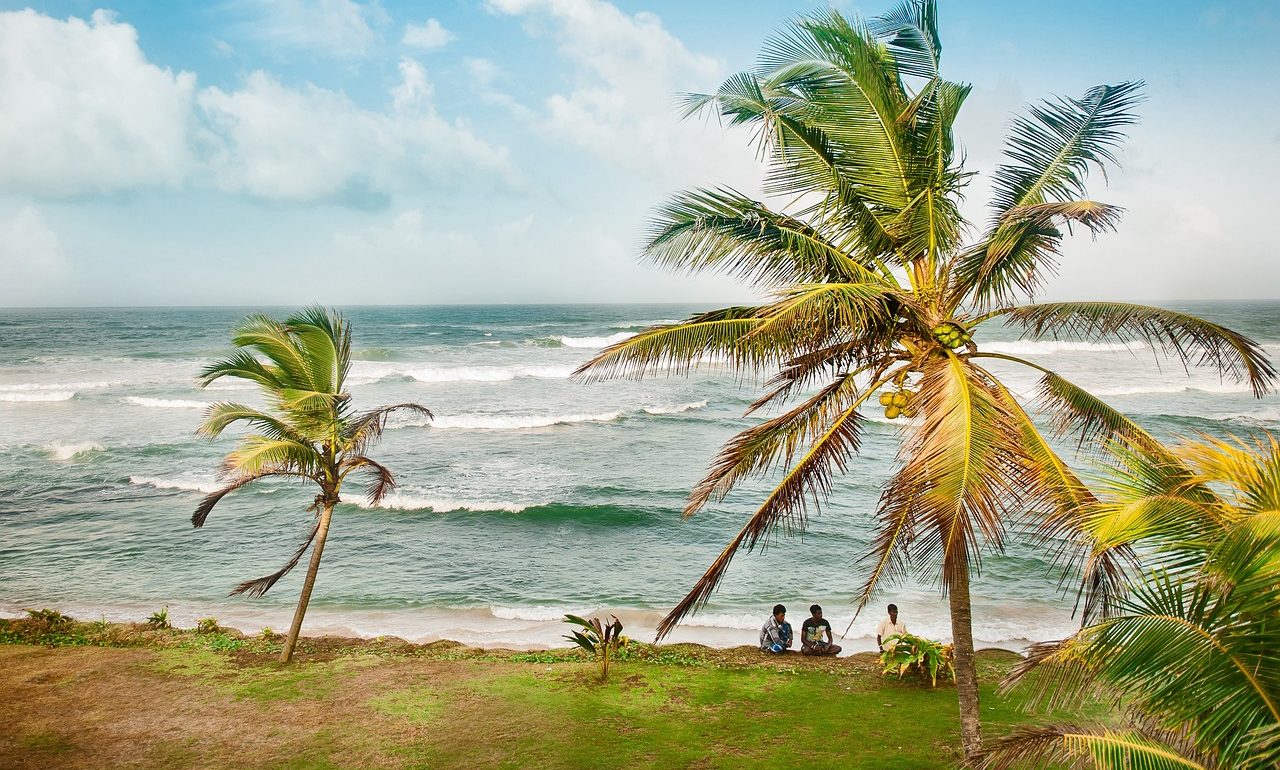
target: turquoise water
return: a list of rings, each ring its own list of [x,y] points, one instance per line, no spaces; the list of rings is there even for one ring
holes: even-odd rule
[[[662,305],[560,306],[352,308],[346,311],[354,326],[356,361],[349,384],[359,406],[415,400],[433,409],[438,419],[397,422],[375,452],[397,474],[401,489],[378,510],[345,503],[338,510],[307,626],[311,630],[520,645],[555,643],[562,612],[616,611],[640,635],[682,596],[759,500],[766,483],[753,484],[687,521],[679,515],[685,496],[722,442],[756,420],[740,417],[760,388],[711,366],[693,376],[592,384],[569,381],[568,374],[598,348],[657,321],[680,318],[705,307]],[[311,492],[288,484],[265,484],[227,497],[201,531],[190,528],[189,516],[233,440],[203,441],[193,435],[206,403],[221,399],[256,401],[254,390],[198,389],[193,377],[202,364],[227,349],[229,329],[248,309],[0,310],[0,611],[54,605],[79,616],[138,618],[165,604],[181,623],[209,614],[247,629],[285,625],[302,576],[293,573],[262,599],[226,598],[235,583],[276,570],[307,532]],[[818,600],[842,631],[861,575],[856,563],[870,541],[880,486],[891,472],[900,426],[872,418],[861,454],[838,482],[831,503],[805,535],[781,539],[763,553],[741,554],[712,604],[690,622],[677,638],[747,644],[775,600],[801,608]],[[1239,384],[1118,346],[1024,341],[999,330],[978,339],[984,348],[1027,355],[1102,395],[1161,435],[1280,428],[1280,398],[1255,399]],[[1049,638],[1070,631],[1070,603],[1037,553],[1014,542],[1006,555],[989,558],[974,589],[977,637],[988,642]],[[1180,305],[1249,334],[1280,354],[1280,303]],[[910,582],[884,590],[914,630],[947,637],[946,615],[933,586]],[[850,638],[867,638],[877,618],[875,612],[858,619]],[[1012,373],[1014,390],[1031,393],[1036,379],[1031,373]]]

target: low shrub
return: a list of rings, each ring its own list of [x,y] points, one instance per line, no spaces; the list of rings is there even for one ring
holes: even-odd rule
[[[167,604],[159,610],[148,617],[146,623],[149,627],[155,630],[164,630],[172,628],[169,618]]]
[[[932,686],[936,686],[939,673],[943,673],[953,683],[955,678],[953,645],[944,645],[939,642],[910,634],[890,636],[886,641],[894,645],[882,651],[880,661],[885,675],[896,673],[900,680],[905,674],[912,673],[921,678],[928,678]]]

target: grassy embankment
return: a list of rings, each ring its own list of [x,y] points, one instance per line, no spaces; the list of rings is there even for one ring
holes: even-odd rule
[[[595,665],[576,651],[512,652],[469,648],[446,642],[417,646],[398,640],[304,639],[292,665],[274,663],[280,642],[226,631],[151,630],[145,626],[0,620],[0,767],[9,768],[394,768],[769,768],[806,766],[837,768],[941,768],[953,766],[959,739],[955,690],[883,679],[871,653],[834,660],[766,657],[752,649],[714,650],[694,645],[634,646],[605,685],[597,682]],[[979,656],[985,728],[994,735],[1025,719],[1018,700],[996,696],[992,686],[1017,656],[994,649]]]

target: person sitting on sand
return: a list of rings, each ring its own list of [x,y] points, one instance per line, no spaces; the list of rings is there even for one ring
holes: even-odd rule
[[[774,606],[772,615],[762,628],[760,634],[760,650],[777,654],[785,653],[792,645],[793,640],[791,625],[785,621],[786,607],[780,603]]]
[[[811,616],[802,623],[801,653],[805,655],[826,656],[833,656],[838,654],[842,648],[834,644],[830,625],[828,621],[823,618],[822,609],[819,605],[815,604],[810,607]]]
[[[888,640],[892,637],[907,634],[907,628],[904,623],[898,623],[898,607],[894,604],[889,604],[887,608],[888,612],[888,617],[881,620],[877,626],[876,633],[876,641],[879,649],[884,650],[889,649]]]

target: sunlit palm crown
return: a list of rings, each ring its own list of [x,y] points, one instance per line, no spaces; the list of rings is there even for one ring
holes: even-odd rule
[[[1141,547],[1145,571],[1131,593],[1118,602],[1113,615],[1081,630],[1067,641],[1036,645],[1006,684],[1019,684],[1032,670],[1038,674],[1025,683],[1048,707],[1110,695],[1132,716],[1132,725],[1103,727],[1058,724],[1020,730],[996,743],[986,759],[989,768],[1035,767],[1090,758],[1097,768],[1274,768],[1280,761],[1280,442],[1270,437],[1252,442],[1203,438],[1166,452],[1150,452],[1116,440],[1110,446],[1114,467],[1086,523],[1098,551]]]
[[[204,498],[191,519],[196,528],[202,526],[210,512],[226,495],[256,480],[272,477],[310,480],[320,487],[313,509],[338,503],[343,482],[354,471],[370,474],[372,480],[366,490],[368,501],[374,505],[393,489],[396,481],[389,470],[366,455],[366,449],[380,437],[390,414],[403,408],[431,416],[431,412],[416,404],[398,404],[356,414],[344,385],[350,366],[351,329],[340,315],[313,306],[281,321],[262,315],[251,315],[237,325],[231,339],[237,351],[203,369],[199,378],[203,386],[228,376],[256,383],[268,405],[265,410],[230,402],[213,403],[197,433],[213,439],[234,423],[246,423],[251,430],[224,460],[221,474],[226,485]],[[297,564],[316,534],[314,529],[289,563],[279,572],[240,585],[234,593],[263,594]]]
[[[1086,172],[1111,164],[1139,99],[1140,83],[1097,86],[1080,98],[1047,100],[1014,121],[985,225],[973,228],[960,217],[958,203],[968,176],[951,129],[971,87],[942,78],[934,2],[911,2],[866,25],[829,10],[796,22],[764,47],[758,71],[731,76],[715,94],[689,97],[689,114],[713,108],[732,125],[749,125],[767,167],[765,193],[790,203],[777,209],[727,188],[699,189],[678,194],[656,213],[646,249],[648,257],[670,268],[733,274],[772,298],[764,305],[727,308],[651,329],[601,352],[578,372],[596,378],[688,371],[702,363],[727,364],[745,373],[772,372],[768,391],[749,411],[803,400],[728,442],[690,498],[687,515],[720,498],[744,478],[786,465],[781,482],[660,629],[663,635],[710,596],[735,552],[761,544],[777,527],[803,527],[807,505],[818,506],[858,445],[865,400],[884,389],[911,393],[901,464],[881,498],[879,533],[862,600],[880,579],[914,566],[940,571],[944,586],[965,579],[985,546],[999,548],[1011,523],[1028,516],[1043,537],[1062,545],[1064,564],[1072,564],[1087,541],[1078,512],[1092,496],[1038,430],[1016,397],[986,367],[994,359],[1010,361],[1042,371],[1040,402],[1060,427],[1094,435],[1146,435],[1102,402],[1033,362],[982,351],[982,324],[997,320],[1021,329],[1028,338],[1112,339],[1146,343],[1189,364],[1210,366],[1264,393],[1275,373],[1255,342],[1220,326],[1166,309],[1098,302],[1027,304],[1053,269],[1065,230],[1074,225],[1097,234],[1115,227],[1121,210],[1086,196]],[[1110,553],[1084,563],[1087,611],[1099,609],[1118,568]]]

